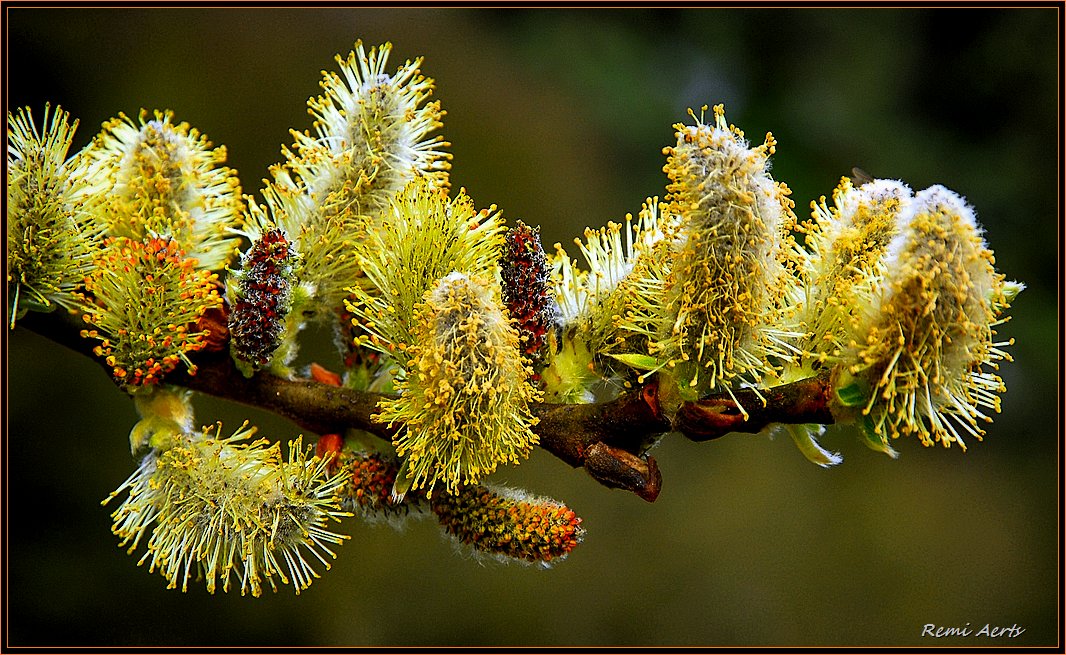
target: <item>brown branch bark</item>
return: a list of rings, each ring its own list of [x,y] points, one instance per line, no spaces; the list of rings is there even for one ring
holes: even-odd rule
[[[829,408],[830,392],[829,377],[828,373],[757,392],[750,389],[734,391],[732,397],[728,394],[721,394],[698,400],[683,402],[673,420],[673,428],[694,441],[705,441],[718,438],[730,432],[757,433],[771,423],[787,423],[796,424],[809,423],[826,425],[835,422]]]
[[[652,502],[661,489],[661,476],[654,459],[644,452],[657,436],[675,430],[696,441],[715,439],[729,432],[757,432],[772,422],[832,424],[833,418],[828,409],[829,385],[825,375],[761,391],[765,404],[752,389],[725,394],[682,403],[671,421],[660,408],[657,382],[653,381],[607,402],[588,404],[536,404],[531,410],[539,421],[535,429],[542,447],[573,467],[584,467],[593,478],[606,486],[631,491]],[[260,370],[249,378],[240,373],[225,349],[215,352],[200,352],[191,357],[198,367],[195,375],[175,370],[166,382],[275,413],[316,434],[342,433],[349,428],[361,429],[390,441],[396,429],[373,420],[381,394],[346,389],[307,379],[285,379]],[[92,353],[93,342],[78,335],[83,326],[79,317],[58,311],[50,314],[30,313],[17,324],[97,361],[110,377],[108,366]]]

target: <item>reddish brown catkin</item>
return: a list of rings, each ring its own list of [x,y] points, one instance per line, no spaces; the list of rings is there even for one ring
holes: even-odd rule
[[[549,328],[556,322],[558,312],[553,295],[549,291],[549,273],[543,248],[541,243],[539,227],[531,228],[520,221],[506,233],[504,249],[500,262],[502,285],[502,297],[512,321],[524,339],[523,353],[534,358],[545,342]]]
[[[241,359],[260,366],[266,364],[280,344],[284,331],[285,320],[291,304],[295,262],[297,255],[281,230],[273,229],[264,233],[242,258],[242,269],[236,274],[238,286],[234,305],[228,322],[234,353]]]

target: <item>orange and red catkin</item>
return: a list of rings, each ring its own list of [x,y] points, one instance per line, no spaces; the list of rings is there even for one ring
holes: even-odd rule
[[[399,471],[399,464],[396,459],[376,452],[342,453],[343,466],[350,472],[348,485],[343,491],[342,508],[368,520],[398,518],[406,516],[411,509],[417,508],[422,494],[415,492],[408,493],[403,499],[395,498],[392,494],[393,487]]]
[[[257,366],[265,365],[280,345],[285,329],[285,321],[291,305],[297,254],[282,231],[277,228],[265,231],[242,258],[242,268],[235,276],[237,283],[229,319],[229,328],[233,352],[236,357]]]
[[[550,499],[531,496],[515,490],[482,486],[472,486],[461,489],[456,495],[442,493],[433,495],[430,508],[437,516],[444,531],[461,545],[472,548],[477,555],[488,555],[505,561],[515,560],[549,566],[554,562],[565,557],[581,542],[584,532],[580,525],[581,519],[569,507]]]
[[[81,336],[99,341],[92,351],[111,368],[114,379],[130,392],[151,389],[180,364],[184,365],[191,376],[197,369],[188,355],[206,348],[211,331],[202,320],[206,313],[222,306],[217,273],[197,268],[197,260],[189,257],[173,238],[152,237],[141,240],[122,237],[107,237],[94,262],[94,270],[84,279],[85,293],[78,295],[83,312],[82,319],[92,327],[81,331]]]
[[[395,458],[379,453],[343,453],[343,464],[350,474],[348,484],[342,491],[342,508],[369,520],[400,519],[412,514],[426,515],[426,509],[435,514],[445,534],[462,547],[469,550],[476,556],[489,556],[504,561],[517,561],[547,566],[567,556],[582,540],[584,533],[580,518],[568,507],[551,499],[531,496],[521,491],[492,486],[476,485],[461,487],[453,494],[437,492],[427,501],[425,490],[413,489],[400,500],[392,494],[400,463]]]
[[[553,295],[549,290],[549,273],[541,241],[539,228],[531,228],[520,221],[506,233],[505,243],[500,261],[502,298],[513,323],[524,339],[523,353],[531,358],[535,357],[545,341],[549,328],[555,324],[558,314]]]

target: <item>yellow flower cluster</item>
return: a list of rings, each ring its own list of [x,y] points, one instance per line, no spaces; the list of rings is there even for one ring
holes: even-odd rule
[[[882,259],[890,241],[898,232],[898,217],[911,203],[912,191],[899,181],[874,180],[856,187],[849,178],[843,178],[833,194],[833,206],[828,206],[824,197],[812,206],[813,219],[799,227],[806,237],[804,248],[798,252],[804,264],[801,270],[802,283],[796,286],[800,293],[794,300],[800,309],[800,319],[807,332],[800,345],[803,352],[801,366],[791,367],[789,378],[805,377],[839,362],[852,337],[854,325],[863,308],[869,306],[876,287]]]
[[[93,327],[82,332],[82,336],[100,341],[93,351],[112,368],[114,378],[130,391],[154,386],[180,363],[184,363],[192,375],[196,369],[187,354],[205,348],[209,331],[196,326],[207,311],[222,306],[217,274],[197,268],[197,260],[188,258],[175,240],[155,237],[139,240],[122,237],[108,237],[95,263],[95,267],[84,281],[86,294],[82,295],[83,319]]]
[[[450,494],[494,471],[499,463],[519,463],[538,441],[531,428],[536,422],[529,412],[528,403],[539,400],[520,352],[519,336],[500,306],[498,291],[487,280],[455,272],[443,278],[416,309],[414,341],[407,349],[407,375],[397,383],[401,397],[382,401],[376,420],[404,426],[393,440],[399,456],[406,457],[402,479],[397,481],[398,492],[407,487],[431,491],[440,482]]]
[[[123,114],[105,124],[102,132],[83,153],[93,187],[91,191],[94,212],[109,234],[139,240],[151,237],[171,238],[205,270],[224,269],[236,254],[239,241],[236,231],[242,220],[242,204],[238,179],[234,170],[219,166],[226,158],[225,147],[211,148],[207,138],[186,123],[173,123],[173,113],[156,111],[151,119],[143,109],[136,123]]]
[[[202,575],[209,591],[239,586],[243,595],[291,581],[299,594],[345,537],[327,528],[350,508],[367,517],[435,513],[448,536],[479,553],[544,564],[566,556],[582,538],[581,520],[562,504],[480,484],[501,464],[520,462],[538,442],[532,402],[596,402],[658,374],[653,405],[657,416],[672,421],[683,401],[727,392],[746,421],[752,404],[779,396],[771,387],[812,378],[834,421],[859,423],[870,446],[894,456],[890,439],[914,433],[924,445],[965,445],[1000,408],[999,362],[1011,360],[995,331],[1021,286],[1000,275],[972,210],[960,196],[938,185],[917,193],[894,180],[841,181],[831,198],[812,203],[812,220],[798,223],[788,187],[769,175],[774,136],[753,147],[719,105],[674,126],[676,141],[665,149],[666,196],[647,199],[638,217],[583,232],[580,265],[557,243],[555,256],[545,258],[538,231],[520,223],[509,233],[495,205],[479,211],[463,189],[451,196],[449,143],[436,134],[445,115],[418,58],[388,72],[390,43],[366,50],[359,41],[334,72],[323,72],[322,95],[308,100],[312,129],[296,132],[257,202],[245,208],[236,173],[223,165],[227,152],[166,110],[114,118],[81,154],[67,156],[77,122],[46,108],[41,132],[27,110],[8,116],[7,237],[11,326],[27,310],[81,312],[94,352],[135,400],[141,418],[129,435],[140,466],[110,497],[129,492],[114,514],[113,531],[132,552],[146,538],[144,561],[184,591],[192,574]],[[165,384],[180,365],[195,376],[194,352],[228,347],[241,372],[287,376],[305,320],[332,320],[349,366],[344,384],[386,392],[373,419],[392,428],[396,456],[345,452],[339,433],[319,441],[325,457],[311,457],[297,438],[287,459],[246,425],[226,439],[219,428],[194,435],[190,392]],[[842,460],[819,445],[821,425],[795,425],[787,430],[806,458],[826,468]],[[219,272],[231,265],[242,235],[252,244],[228,278],[225,304]]]
[[[550,400],[560,402],[592,402],[598,380],[615,378],[613,364],[619,361],[646,371],[654,371],[661,367],[652,356],[634,355],[645,350],[654,354],[658,339],[665,280],[670,262],[670,242],[677,229],[677,217],[664,212],[657,198],[647,198],[637,220],[627,214],[624,225],[612,222],[599,230],[585,229],[585,240],[574,239],[585,261],[586,271],[569,257],[560,244],[555,244],[556,253],[552,260],[552,280],[560,311],[560,321],[564,331],[561,345],[548,356],[549,364],[543,373]],[[610,355],[612,360],[597,360],[597,355]]]
[[[341,73],[325,72],[321,85],[326,93],[308,101],[309,111],[315,119],[315,134],[294,132],[296,153],[288,158],[294,171],[308,185],[311,196],[326,213],[341,211],[353,206],[357,213],[372,215],[385,207],[389,198],[417,176],[427,177],[434,186],[447,187],[450,154],[440,149],[449,145],[441,136],[427,136],[441,127],[443,114],[439,101],[426,102],[433,90],[433,80],[420,74],[421,58],[406,62],[390,75],[385,69],[393,46],[387,42],[367,52],[358,41],[347,58],[335,57]]]
[[[559,247],[552,272],[564,329],[541,376],[548,400],[587,403],[658,371],[670,394],[675,381],[683,399],[746,387],[762,398],[760,389],[819,375],[832,377],[834,418],[839,422],[860,421],[869,446],[894,456],[888,438],[913,433],[924,443],[963,444],[963,435],[981,436],[978,424],[999,408],[1003,382],[994,372],[999,361],[1010,359],[993,331],[1022,285],[1008,282],[996,270],[971,209],[954,193],[938,185],[915,195],[903,182],[868,179],[857,185],[845,177],[834,192],[831,206],[824,197],[812,205],[812,220],[797,225],[787,187],[769,176],[769,159],[777,145],[770,134],[759,147],[751,148],[740,129],[728,124],[719,105],[710,124],[677,125],[677,144],[665,149],[668,197],[664,208],[647,202],[638,229],[611,224],[600,230],[586,230],[586,241],[578,242],[590,270],[581,272]],[[802,452],[818,465],[831,466],[841,459],[817,445],[821,426],[795,426],[789,430]]]
[[[664,170],[671,181],[667,188],[670,211],[681,217],[680,233],[666,285],[665,312],[669,322],[664,337],[663,354],[689,364],[681,366],[677,375],[699,394],[741,382],[760,384],[776,375],[772,357],[790,358],[791,354],[781,337],[782,305],[791,283],[784,265],[789,253],[789,231],[794,222],[788,188],[769,176],[769,159],[777,144],[769,133],[762,145],[750,149],[742,131],[726,122],[722,105],[714,107],[714,124],[677,125],[677,145],[663,150],[668,157]]]
[[[138,563],[148,562],[150,571],[158,570],[168,581],[168,587],[186,591],[191,574],[203,577],[208,591],[213,594],[219,585],[227,593],[236,579],[242,594],[261,595],[265,581],[276,591],[278,583],[292,583],[297,594],[318,577],[307,555],[329,568],[325,555],[337,557],[331,547],[347,538],[326,528],[328,523],[348,514],[340,510],[338,493],[345,483],[345,473],[328,474],[328,460],[308,457],[299,438],[290,444],[288,460],[281,459],[280,446],[261,440],[242,444],[256,432],[246,424],[231,437],[220,438],[221,424],[213,434],[187,435],[167,450],[149,452],[135,472],[104,503],[126,491],[128,496],[113,513],[113,531],[132,554],[147,533],[146,551]]]
[[[417,343],[415,307],[438,280],[454,271],[488,274],[495,269],[503,241],[504,225],[495,207],[477,212],[470,197],[461,191],[454,199],[449,199],[446,190],[435,187],[423,178],[417,178],[393,198],[383,215],[381,225],[352,247],[364,276],[361,284],[347,290],[353,295],[344,303],[354,317],[353,322],[364,331],[356,345],[365,345],[395,358],[397,351]]]
[[[8,114],[8,148],[6,198],[8,282],[11,293],[10,326],[29,309],[49,311],[59,306],[71,309],[76,306],[75,291],[90,269],[99,234],[82,202],[86,186],[86,179],[76,157],[67,156],[77,124],[66,112],[45,106],[42,131],[38,131],[29,109],[21,109],[14,115]]]
[[[999,361],[1011,359],[1003,349],[1010,342],[996,342],[994,327],[1003,321],[1001,314],[1022,286],[1004,281],[1004,276],[994,271],[994,257],[982,238],[971,208],[956,194],[941,186],[934,186],[916,194],[910,207],[899,214],[899,230],[884,255],[880,293],[855,326],[854,362],[847,371],[848,381],[869,388],[869,398],[862,410],[875,434],[883,440],[903,434],[916,434],[924,445],[956,443],[965,450],[964,433],[980,439],[983,432],[978,423],[992,421],[982,408],[999,413],[1003,381],[993,373]]]
[[[578,242],[591,270],[579,272],[561,249],[555,264],[556,289],[566,332],[553,370],[545,371],[549,394],[565,400],[591,400],[593,396],[579,393],[600,378],[613,376],[609,370],[619,363],[642,372],[637,381],[660,369],[677,381],[686,398],[734,388],[739,384],[752,386],[776,382],[784,364],[800,352],[792,342],[799,336],[797,320],[787,302],[795,287],[794,272],[800,262],[791,229],[796,225],[788,188],[769,176],[769,158],[776,146],[771,134],[760,147],[750,147],[742,131],[726,122],[722,106],[715,106],[712,124],[694,116],[695,125],[676,124],[677,143],[666,149],[667,203],[647,200],[635,229],[611,224],[604,230],[587,230],[585,243]]]
[[[287,162],[272,169],[273,179],[263,191],[265,205],[252,205],[249,236],[254,242],[262,233],[279,227],[302,258],[296,276],[306,290],[306,304],[300,311],[316,316],[327,316],[340,309],[346,287],[356,283],[361,271],[352,247],[374,232],[392,197],[418,176],[431,187],[447,188],[450,154],[441,150],[450,144],[430,133],[441,127],[443,114],[439,102],[427,102],[434,82],[419,73],[421,59],[406,62],[390,75],[385,71],[392,45],[386,43],[367,52],[359,41],[347,58],[337,57],[340,73],[326,71],[321,82],[325,94],[308,101],[309,111],[314,118],[314,133],[293,131],[294,149],[283,149]]]

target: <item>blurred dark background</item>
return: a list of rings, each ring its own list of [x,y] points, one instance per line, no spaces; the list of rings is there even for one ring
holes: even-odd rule
[[[1056,418],[1059,145],[1059,10],[802,9],[593,10],[339,9],[7,9],[7,14],[8,108],[59,104],[81,120],[74,147],[87,143],[103,121],[119,113],[168,108],[226,147],[248,193],[257,192],[292,128],[310,127],[304,100],[319,91],[320,72],[361,38],[369,46],[389,39],[396,45],[391,65],[422,54],[447,114],[443,133],[454,145],[453,188],[465,187],[480,207],[497,203],[507,217],[541,225],[547,246],[638,210],[644,197],[663,194],[662,153],[689,107],[725,102],[728,117],[757,142],[770,130],[780,141],[773,174],[790,185],[801,214],[854,166],[922,188],[939,182],[966,196],[976,208],[1002,272],[1027,284],[1001,334],[1018,340],[1002,373],[1009,389],[994,426],[965,453],[900,441],[898,462],[868,450],[848,430],[830,430],[823,443],[844,454],[845,464],[827,472],[807,463],[788,439],[736,434],[704,445],[669,437],[657,450],[665,488],[655,504],[600,486],[543,451],[492,478],[566,501],[586,520],[587,541],[552,570],[482,563],[456,555],[431,522],[413,523],[404,532],[347,521],[348,541],[331,571],[297,598],[289,587],[260,599],[208,594],[198,584],[182,595],[116,547],[101,500],[134,469],[126,438],[136,411],[97,365],[20,328],[9,333],[6,477],[7,615],[10,645],[823,645],[1014,646],[1056,643],[1059,633],[1059,445]],[[197,398],[200,422],[254,420],[268,437],[292,438],[293,425],[244,407]],[[1014,640],[922,638],[928,623],[944,626],[1020,625],[1026,631]]]

